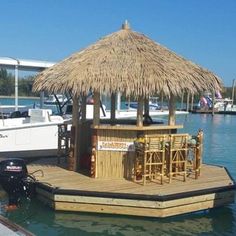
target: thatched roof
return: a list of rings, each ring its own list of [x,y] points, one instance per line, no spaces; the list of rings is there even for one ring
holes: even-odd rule
[[[133,31],[129,28],[127,24],[124,24],[121,30],[105,37],[82,51],[75,53],[69,57],[40,73],[36,78],[34,85],[34,91],[46,90],[50,92],[59,92],[70,91],[74,94],[78,94],[81,92],[86,92],[90,89],[106,93],[121,91],[127,95],[141,96],[150,96],[156,93],[162,92],[168,96],[172,93],[177,96],[182,94],[185,90],[191,93],[198,93],[207,90],[219,90],[221,85],[220,79],[211,72],[187,60],[148,38],[144,35]]]

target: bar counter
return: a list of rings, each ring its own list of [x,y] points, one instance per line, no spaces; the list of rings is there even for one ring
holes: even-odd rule
[[[92,154],[91,161],[92,159],[91,175],[95,178],[111,178],[120,179],[118,178],[132,179],[134,172],[134,159],[135,155],[134,148],[134,142],[140,135],[153,136],[160,134],[170,134],[177,133],[177,129],[183,128],[183,125],[172,125],[154,124],[147,126],[143,126],[139,127],[135,125],[125,125],[121,124],[117,125],[99,124],[101,125],[92,125]]]

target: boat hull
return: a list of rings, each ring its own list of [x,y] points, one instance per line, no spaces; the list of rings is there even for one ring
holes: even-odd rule
[[[57,154],[58,142],[58,123],[51,123],[47,123],[39,124],[33,124],[21,125],[13,127],[6,127],[0,128],[0,156],[7,157],[22,157],[20,158],[30,157],[55,156]]]

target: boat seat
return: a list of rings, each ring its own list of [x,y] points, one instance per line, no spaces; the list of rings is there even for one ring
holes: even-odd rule
[[[22,116],[20,111],[15,111],[11,113],[9,118],[18,118],[22,117]]]

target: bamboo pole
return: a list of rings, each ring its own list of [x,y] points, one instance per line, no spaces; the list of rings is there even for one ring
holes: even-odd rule
[[[171,94],[169,100],[169,116],[168,125],[175,125],[175,109],[176,111],[175,102],[175,98],[173,94]]]
[[[148,116],[149,116],[149,98],[145,98],[144,101],[144,114]]]
[[[143,125],[143,111],[144,101],[143,97],[140,96],[138,99],[138,103],[137,116],[137,125],[138,127],[142,127]]]
[[[83,124],[86,120],[86,102],[87,98],[84,94],[82,97],[81,112],[81,120]]]
[[[68,160],[68,169],[72,171],[77,171],[78,155],[78,96],[76,95],[74,95],[73,100],[73,105],[72,120],[71,135],[70,150]]]
[[[161,111],[163,109],[163,105],[164,99],[163,91],[161,91]]]
[[[187,93],[186,106],[186,111],[189,111],[189,99],[190,95],[188,91]]]
[[[182,93],[181,100],[181,110],[183,110],[184,97],[184,93]]]
[[[113,93],[111,95],[111,115],[110,120],[111,118],[111,124],[115,124],[115,120],[116,116],[115,118],[116,104],[116,95],[117,94]]]
[[[93,120],[93,124],[95,125],[99,125],[100,123],[100,93],[98,92],[94,92],[94,109]]]

